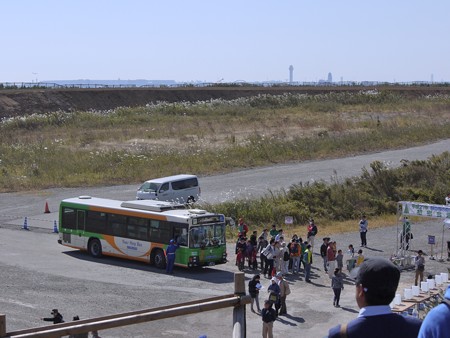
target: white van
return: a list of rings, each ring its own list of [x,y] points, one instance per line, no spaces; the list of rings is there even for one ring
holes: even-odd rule
[[[136,200],[146,200],[175,201],[181,203],[191,203],[196,201],[199,199],[201,191],[197,176],[193,175],[177,175],[154,179],[144,182],[138,190],[136,196]]]

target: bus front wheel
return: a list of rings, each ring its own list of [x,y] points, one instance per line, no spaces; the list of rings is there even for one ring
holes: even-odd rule
[[[154,264],[157,268],[161,269],[165,268],[166,264],[166,261],[164,253],[162,250],[156,250],[156,252],[154,254],[154,258],[153,260]]]
[[[88,251],[91,256],[98,258],[102,256],[102,247],[100,241],[97,239],[91,239],[89,242],[88,247]]]

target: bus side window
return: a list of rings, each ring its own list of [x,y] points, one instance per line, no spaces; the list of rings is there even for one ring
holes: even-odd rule
[[[94,211],[87,211],[86,222],[86,231],[90,232],[105,233],[106,227],[106,213]]]
[[[148,235],[148,220],[143,218],[135,217],[128,217],[128,226],[135,226],[134,233],[135,238],[141,240],[148,241],[149,236]]]
[[[65,207],[63,209],[62,223],[62,227],[65,228],[72,229],[76,229],[76,212],[74,209]]]
[[[108,220],[111,231],[110,232],[113,236],[124,237],[126,234],[126,216],[111,214],[109,214]]]

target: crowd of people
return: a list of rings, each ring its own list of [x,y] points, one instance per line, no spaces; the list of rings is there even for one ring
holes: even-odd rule
[[[306,283],[312,283],[311,276],[311,266],[313,262],[313,245],[318,232],[318,228],[313,219],[310,220],[306,230],[306,240],[296,234],[290,236],[274,224],[270,230],[266,228],[260,234],[256,231],[249,232],[249,227],[241,217],[238,223],[238,238],[236,244],[236,265],[240,271],[247,268],[255,274],[248,284],[249,293],[252,299],[251,308],[252,312],[261,314],[263,325],[263,337],[272,337],[273,322],[280,316],[287,315],[286,299],[290,292],[289,283],[284,279],[288,275],[298,276],[298,280],[302,280],[301,275]],[[320,250],[320,254],[323,260],[324,273],[328,273],[330,280],[330,286],[334,294],[333,303],[334,307],[340,307],[339,303],[341,291],[344,287],[344,254],[342,249],[338,249],[336,241],[332,241],[330,237],[324,237]],[[364,260],[361,248],[356,258],[353,245],[349,245],[347,252],[351,261],[355,261],[353,265],[350,264],[349,269],[360,266]],[[261,310],[259,299],[260,292],[263,288],[260,277],[270,280],[263,305]]]

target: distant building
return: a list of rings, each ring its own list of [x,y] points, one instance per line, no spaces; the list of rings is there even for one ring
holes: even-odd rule
[[[293,83],[293,74],[294,68],[291,64],[289,67],[289,83]]]
[[[327,82],[332,83],[333,82],[332,78],[332,74],[330,71],[328,74]]]

